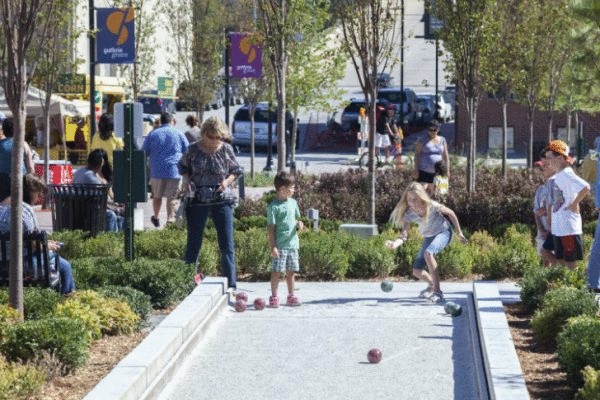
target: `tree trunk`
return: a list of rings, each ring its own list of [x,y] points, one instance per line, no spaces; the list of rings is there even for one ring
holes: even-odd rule
[[[531,170],[533,167],[533,154],[534,132],[534,115],[535,111],[533,107],[528,110],[529,133],[529,147],[528,168]]]
[[[475,190],[475,169],[476,147],[476,121],[475,117],[476,109],[476,101],[474,97],[466,97],[467,110],[469,117],[469,128],[467,162],[467,191],[470,193]]]
[[[507,123],[507,103],[505,98],[503,98],[502,105],[503,122],[502,139],[502,175],[503,179],[507,179],[507,128],[508,130]]]
[[[253,108],[250,106],[250,135],[251,133],[250,142],[250,175],[252,180],[256,179],[255,178],[255,167],[254,169],[255,161],[255,125]]]
[[[372,103],[369,107],[369,140],[368,149],[369,153],[368,164],[368,196],[369,202],[368,213],[369,211],[368,220],[370,224],[375,224],[376,194],[376,188],[375,181],[376,183],[375,160],[375,149],[376,111],[374,105],[376,101],[372,101]]]

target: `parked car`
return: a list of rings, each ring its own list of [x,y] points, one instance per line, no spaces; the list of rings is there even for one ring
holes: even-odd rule
[[[344,109],[341,116],[341,121],[340,121],[342,130],[346,131],[353,130],[360,131],[360,125],[358,121],[360,107],[368,109],[365,99],[351,99],[350,102]],[[382,105],[384,109],[391,103],[386,100],[380,99],[376,101],[376,105]]]
[[[442,93],[438,93],[437,103],[436,100],[436,95],[432,93],[421,93],[417,95],[420,99],[428,98],[431,104],[428,105],[429,110],[433,110],[431,117],[441,122],[447,122],[453,119],[452,107],[451,104],[445,101],[444,97]],[[422,122],[427,122],[424,115],[421,119]]]
[[[419,105],[421,112],[417,122],[421,124],[427,124],[433,120],[435,113],[435,107],[433,97],[427,94],[417,94],[417,101]]]
[[[277,140],[277,114],[276,109],[269,110],[266,102],[258,103],[254,115],[254,124],[255,146],[260,147],[267,147],[268,143],[269,121],[272,120],[272,146],[276,148]],[[250,118],[249,108],[247,104],[239,108],[233,118],[232,127],[233,145],[246,147],[251,145]],[[288,111],[286,114],[286,131],[291,132],[294,120],[292,114]],[[298,135],[296,135],[298,145]]]
[[[404,88],[404,93],[401,92],[399,88],[383,88],[378,91],[377,100],[386,100],[396,105],[398,110],[398,115],[400,115],[400,110],[402,110],[403,120],[403,124],[411,124],[419,122],[421,116],[421,112],[415,92],[409,88]]]
[[[388,88],[393,86],[393,83],[394,77],[392,76],[388,73],[379,73],[378,72],[376,81],[378,88]]]
[[[159,97],[156,90],[140,93],[137,98],[137,101],[141,103],[143,107],[143,113],[148,114],[159,114],[165,111],[167,111],[172,113],[176,111],[175,98]]]

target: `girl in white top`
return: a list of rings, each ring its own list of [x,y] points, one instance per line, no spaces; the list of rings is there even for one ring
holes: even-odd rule
[[[468,241],[463,234],[458,220],[455,213],[450,209],[431,199],[424,188],[420,183],[414,182],[409,185],[392,212],[390,220],[395,227],[402,229],[398,239],[394,241],[386,241],[385,245],[390,249],[395,249],[404,243],[407,238],[409,225],[412,221],[418,224],[420,232],[424,239],[422,246],[413,264],[413,275],[417,278],[423,280],[428,283],[427,288],[420,292],[419,297],[427,298],[436,303],[443,302],[444,298],[440,286],[440,279],[435,256],[452,241],[452,226],[463,244]],[[426,265],[429,272],[424,270]]]

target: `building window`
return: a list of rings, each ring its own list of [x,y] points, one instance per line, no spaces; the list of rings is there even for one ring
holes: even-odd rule
[[[559,127],[557,130],[557,139],[561,140],[568,144],[568,145],[573,153],[576,148],[577,140],[577,130],[575,126],[573,126],[570,130],[569,136],[567,139],[567,127]]]
[[[502,127],[488,127],[488,150],[502,149]],[[507,127],[507,149],[511,150],[514,149],[514,127]]]

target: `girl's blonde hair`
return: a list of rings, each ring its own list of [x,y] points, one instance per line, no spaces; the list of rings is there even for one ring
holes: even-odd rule
[[[408,204],[407,197],[410,192],[412,192],[416,194],[418,198],[426,204],[426,211],[424,216],[424,220],[427,221],[432,204],[432,200],[427,193],[423,185],[417,182],[410,183],[403,193],[400,200],[396,205],[391,214],[389,220],[394,227],[398,228],[402,227],[402,220],[408,208]]]
[[[216,116],[213,116],[206,119],[202,124],[200,132],[201,139],[207,136],[218,136],[220,140],[231,143],[232,139],[227,124],[220,118]]]

